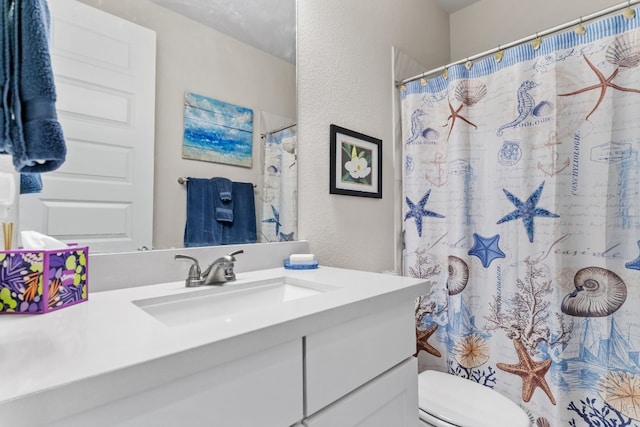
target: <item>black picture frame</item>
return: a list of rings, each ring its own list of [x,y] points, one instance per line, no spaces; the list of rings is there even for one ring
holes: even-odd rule
[[[382,198],[382,140],[357,132],[336,125],[330,124],[330,194],[334,194],[375,198]]]

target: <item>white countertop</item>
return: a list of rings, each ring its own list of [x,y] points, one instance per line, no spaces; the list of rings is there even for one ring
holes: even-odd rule
[[[242,286],[251,281],[286,276],[335,287],[329,291],[283,303],[276,307],[260,306],[224,321],[219,319],[204,320],[180,326],[169,326],[157,320],[132,302],[137,300],[200,291],[204,288],[184,288],[184,281],[90,293],[87,302],[43,315],[0,315],[0,419],[3,425],[22,426],[38,425],[45,419],[54,419],[91,408],[104,403],[226,362],[384,308],[388,304],[426,294],[429,282],[419,279],[324,267],[313,270],[289,270],[278,268],[236,274],[237,281],[225,286]],[[47,405],[44,415],[37,407]]]

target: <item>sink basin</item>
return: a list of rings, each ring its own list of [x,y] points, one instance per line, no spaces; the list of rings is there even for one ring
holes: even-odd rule
[[[177,326],[205,320],[209,321],[214,320],[229,323],[237,316],[268,307],[272,307],[292,301],[323,293],[335,289],[335,287],[284,276],[275,278],[237,284],[229,284],[222,286],[207,286],[198,291],[131,301],[137,306],[161,322],[169,326]]]

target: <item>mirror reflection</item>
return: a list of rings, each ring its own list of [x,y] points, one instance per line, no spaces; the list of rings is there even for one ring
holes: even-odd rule
[[[228,2],[205,0],[138,0],[134,2],[99,0],[57,0],[50,3],[52,15],[52,61],[58,94],[58,118],[64,129],[68,152],[65,164],[57,171],[43,175],[43,191],[38,194],[23,194],[20,199],[20,229],[39,231],[64,241],[88,244],[93,252],[106,252],[183,247],[186,218],[186,185],[178,183],[179,178],[204,178],[223,177],[232,181],[254,184],[257,241],[295,240],[297,219],[295,179],[290,178],[296,169],[295,128],[296,109],[294,0],[260,0],[245,2]],[[241,166],[204,159],[184,158],[184,132],[187,119],[187,92],[252,110],[251,161]],[[226,126],[231,122],[227,119],[217,125]]]

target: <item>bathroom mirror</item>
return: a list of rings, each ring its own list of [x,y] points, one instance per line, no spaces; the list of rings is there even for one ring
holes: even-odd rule
[[[79,100],[72,102],[59,95],[58,105],[59,117],[65,131],[65,122],[94,112],[101,113],[112,103],[122,102],[126,106],[124,114],[87,118],[73,138],[67,138],[68,156],[64,166],[58,171],[43,175],[44,187],[42,194],[27,194],[20,197],[20,229],[35,229],[67,241],[88,242],[93,252],[105,252],[182,247],[186,213],[186,186],[178,182],[181,177],[226,177],[233,181],[253,183],[256,189],[255,196],[258,224],[258,242],[260,237],[263,155],[261,134],[295,123],[296,113],[295,32],[295,0],[256,0],[237,2],[218,0],[58,0],[50,4],[53,16],[61,3],[74,2],[99,10],[117,18],[111,32],[87,36],[79,30],[103,25],[101,21],[74,15],[68,16],[59,22],[53,19],[52,48],[65,59],[53,64],[59,92],[74,79],[65,74],[58,78],[58,71],[68,67],[66,60],[74,60],[93,68],[102,60],[91,43],[97,40],[107,43],[98,52],[109,56],[117,66],[108,63],[103,69],[111,68],[116,80],[133,72],[125,64],[136,64],[148,52],[122,49],[123,43],[119,37],[127,31],[124,20],[155,32],[155,63],[147,80],[154,80],[151,90],[155,99],[146,110],[153,108],[155,123],[152,127],[154,146],[142,160],[119,147],[110,144],[107,135],[140,125],[141,119],[131,111],[140,103],[125,89],[96,90],[81,86]],[[252,162],[250,168],[182,158],[185,93],[193,93],[253,110]],[[47,196],[47,191],[62,188],[77,180],[78,173],[88,176],[76,187],[86,193],[83,198],[62,207],[61,197]],[[126,184],[136,179],[131,170],[153,167],[152,190],[134,192]],[[152,238],[141,239],[132,248],[128,232],[153,221]],[[79,135],[99,135],[99,151],[90,153],[78,146],[85,138]],[[111,157],[122,157],[122,170],[98,172]],[[79,51],[65,51],[63,37],[82,41]],[[131,204],[146,212],[146,219],[132,221]],[[105,201],[100,198],[108,192],[118,193],[126,199],[121,202]],[[101,220],[94,207],[121,213]],[[64,223],[55,231],[50,223],[58,219]],[[65,37],[55,26],[69,28]],[[23,222],[23,211],[28,212],[32,219]],[[131,145],[137,149],[135,135]],[[96,232],[96,223],[102,227]]]

